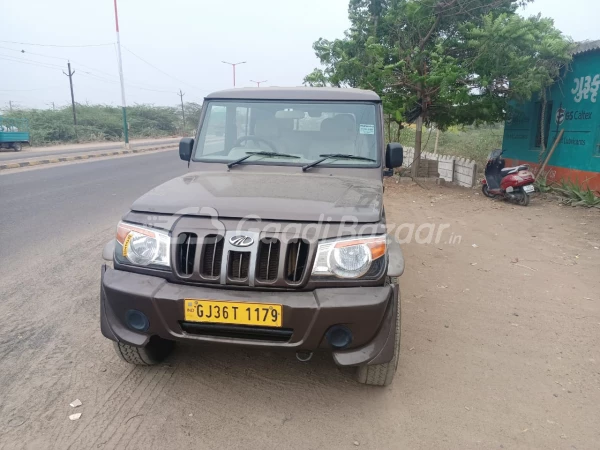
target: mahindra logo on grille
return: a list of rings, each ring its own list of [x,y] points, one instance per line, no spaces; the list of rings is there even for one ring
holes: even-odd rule
[[[254,241],[251,237],[242,235],[236,235],[238,236],[234,236],[229,239],[230,244],[237,247],[247,247],[253,244],[255,242]]]

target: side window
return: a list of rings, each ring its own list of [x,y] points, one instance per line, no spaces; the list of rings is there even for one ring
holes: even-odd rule
[[[226,109],[224,106],[212,106],[208,114],[206,128],[206,133],[204,137],[203,154],[206,155],[223,151],[225,147],[225,131]]]

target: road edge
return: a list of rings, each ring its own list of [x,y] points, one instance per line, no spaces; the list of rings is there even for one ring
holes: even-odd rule
[[[177,144],[169,144],[160,146],[147,148],[122,150],[109,152],[95,153],[51,158],[28,161],[0,164],[0,171],[3,170],[15,169],[48,164],[52,164],[97,158],[123,155],[148,152],[176,147]]]

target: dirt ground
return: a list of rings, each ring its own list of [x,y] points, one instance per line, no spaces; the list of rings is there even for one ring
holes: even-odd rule
[[[386,389],[356,385],[349,370],[339,370],[326,354],[316,355],[309,364],[297,362],[293,354],[239,349],[181,346],[165,364],[154,368],[131,367],[119,361],[99,329],[99,272],[101,248],[114,232],[114,226],[91,229],[50,244],[31,259],[27,278],[4,263],[0,283],[0,449],[58,449],[353,449],[599,449],[600,439],[600,211],[569,208],[536,197],[526,208],[484,198],[474,190],[427,185],[428,189],[388,180],[385,193],[389,223],[449,224],[438,244],[403,243],[407,267],[401,279],[403,316],[401,360],[394,384]],[[74,410],[68,404],[78,398],[84,404]],[[83,414],[77,422],[67,419],[75,411]]]

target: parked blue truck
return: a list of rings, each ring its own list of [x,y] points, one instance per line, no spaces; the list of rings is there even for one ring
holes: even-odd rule
[[[9,118],[0,116],[0,149],[7,148],[11,148],[15,151],[21,151],[23,143],[30,144],[30,132],[28,119],[20,118]]]

